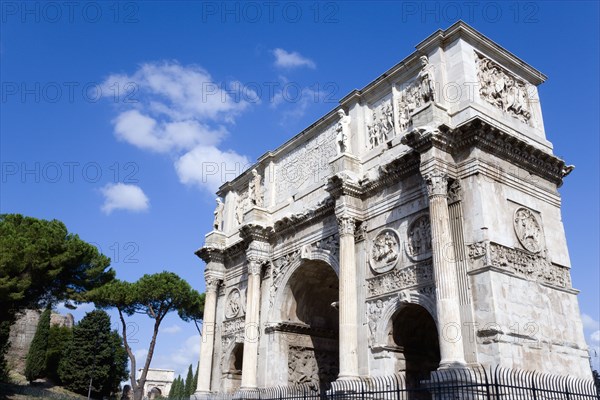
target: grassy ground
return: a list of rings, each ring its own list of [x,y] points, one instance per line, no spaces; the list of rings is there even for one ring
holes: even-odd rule
[[[41,399],[40,398],[59,400],[82,400],[88,398],[69,391],[61,387],[55,386],[49,383],[40,381],[32,384],[28,384],[24,377],[17,374],[11,373],[10,377],[12,382],[11,384],[0,383],[0,399],[21,400]]]

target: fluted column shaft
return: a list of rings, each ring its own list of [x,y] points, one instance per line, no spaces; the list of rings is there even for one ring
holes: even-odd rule
[[[440,369],[465,365],[463,345],[461,333],[461,322],[455,252],[450,229],[450,223],[447,199],[447,188],[448,180],[445,174],[438,172],[434,172],[425,176],[429,197],[429,204],[432,241],[433,265],[436,290],[438,328],[441,356]]]
[[[339,285],[339,379],[352,379],[358,377],[358,335],[357,328],[358,324],[357,303],[357,292],[355,250],[354,232],[355,228],[355,223],[354,218],[347,216],[338,217],[340,240],[340,260]]]
[[[210,392],[212,365],[214,348],[216,315],[217,295],[217,289],[221,281],[211,277],[206,277],[206,292],[202,333],[201,344],[199,369],[198,374],[198,382],[196,392],[205,394]]]
[[[260,290],[260,272],[262,264],[259,260],[249,260],[248,269],[248,279],[245,324],[241,388],[243,390],[251,390],[257,388],[257,364],[258,360],[259,328]]]

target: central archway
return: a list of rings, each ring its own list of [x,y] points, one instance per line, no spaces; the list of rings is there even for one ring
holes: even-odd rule
[[[339,280],[333,268],[323,261],[309,260],[301,263],[293,272],[287,282],[282,293],[282,299],[280,311],[280,325],[286,333],[288,368],[288,384],[309,383],[324,386],[336,379],[339,371],[339,313],[337,307],[339,292]]]

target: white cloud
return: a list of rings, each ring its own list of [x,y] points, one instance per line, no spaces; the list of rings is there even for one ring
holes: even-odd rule
[[[582,319],[583,327],[586,329],[592,330],[596,330],[600,329],[600,322],[587,314],[583,313],[582,313],[581,317]]]
[[[136,362],[136,366],[139,367],[144,365],[148,353],[148,349],[142,348],[133,351]]]
[[[273,54],[275,57],[275,66],[282,68],[288,68],[307,67],[311,69],[317,68],[315,62],[303,56],[297,52],[289,52],[285,50],[280,48],[273,49]]]
[[[284,76],[279,76],[280,84],[274,94],[270,102],[270,107],[274,109],[280,109],[280,125],[285,126],[289,126],[290,119],[297,121],[305,115],[311,105],[317,103],[330,101],[337,104],[338,103],[333,101],[331,89],[335,89],[335,86],[325,86],[326,90],[314,89],[311,87],[302,87],[290,81]]]
[[[106,214],[110,214],[115,210],[125,210],[137,212],[148,210],[149,204],[149,200],[143,191],[139,186],[129,184],[117,183],[115,184],[108,184],[100,189],[104,197],[104,202],[100,209]]]
[[[135,109],[123,112],[113,121],[116,137],[142,149],[158,152],[168,152],[174,150],[184,150],[198,146],[216,145],[227,132],[222,126],[212,129],[196,120],[174,121],[159,121]]]
[[[131,75],[116,74],[109,77],[103,84],[103,93],[114,97],[116,88],[126,91],[131,102],[125,102],[127,109],[121,111],[113,121],[115,137],[143,150],[174,155],[176,169],[181,183],[195,185],[214,192],[225,181],[214,175],[207,177],[200,171],[194,169],[208,163],[228,164],[231,162],[249,164],[247,157],[228,149],[223,149],[220,145],[229,132],[227,126],[233,124],[237,116],[253,104],[261,102],[256,92],[237,81],[226,83],[216,83],[205,69],[195,65],[183,66],[176,62],[145,63]],[[243,170],[237,170],[237,175],[227,174],[227,181],[234,178]]]
[[[214,192],[225,182],[233,179],[250,166],[251,164],[248,158],[231,151],[222,151],[215,147],[205,147],[199,146],[180,157],[175,163],[176,170],[181,182],[187,184],[195,184]]]
[[[182,330],[180,326],[178,325],[172,325],[161,329],[160,332],[167,334],[174,334],[179,332]]]
[[[600,330],[596,330],[598,331],[593,332],[590,336],[591,341],[594,342],[600,343]]]
[[[158,368],[172,369],[175,370],[175,376],[180,375],[184,377],[190,364],[191,364],[194,370],[196,369],[200,354],[201,339],[200,335],[196,334],[189,337],[175,350],[157,357],[157,359],[152,362],[153,367]]]

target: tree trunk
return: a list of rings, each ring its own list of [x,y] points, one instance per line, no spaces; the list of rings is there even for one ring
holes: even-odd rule
[[[118,309],[119,315],[122,325],[122,332],[123,340],[125,348],[130,360],[131,366],[130,379],[131,385],[131,389],[134,395],[134,400],[141,400],[143,396],[138,396],[138,392],[143,392],[138,386],[135,378],[136,374],[136,360],[134,355],[128,343],[127,339],[126,324],[123,315],[120,309]],[[143,393],[140,394],[143,395]]]

